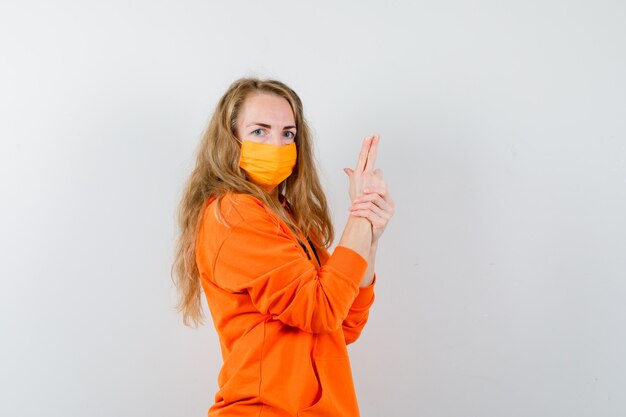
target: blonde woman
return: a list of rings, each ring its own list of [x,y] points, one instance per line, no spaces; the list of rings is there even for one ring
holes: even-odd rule
[[[186,325],[202,323],[201,292],[205,295],[220,340],[223,365],[218,377],[218,390],[208,416],[359,416],[346,346],[358,338],[366,322],[374,297],[375,272],[374,265],[378,241],[394,211],[394,203],[386,188],[381,171],[374,168],[379,138],[376,134],[364,139],[355,170],[344,169],[349,178],[350,214],[337,246],[331,254],[327,251],[333,240],[333,231],[326,198],[320,185],[313,158],[310,133],[304,117],[302,103],[294,91],[280,81],[243,78],[234,82],[220,100],[199,145],[195,167],[185,187],[178,213],[180,235],[173,267],[180,298],[179,309]]]

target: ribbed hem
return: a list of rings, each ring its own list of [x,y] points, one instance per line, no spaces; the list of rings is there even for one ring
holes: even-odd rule
[[[374,285],[376,281],[376,274],[374,274],[373,282],[366,287],[360,287],[359,292],[353,303],[353,308],[367,308],[373,304],[374,298]]]
[[[358,287],[368,266],[367,261],[355,251],[345,246],[337,246],[328,260],[327,264],[354,282]]]

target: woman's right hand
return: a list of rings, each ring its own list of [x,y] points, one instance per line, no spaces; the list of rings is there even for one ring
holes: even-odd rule
[[[368,219],[372,226],[372,243],[377,243],[395,212],[395,204],[391,196],[385,186],[378,189],[371,190],[367,188],[364,189],[365,195],[354,200],[350,210],[350,214],[357,217],[362,217]]]
[[[363,142],[356,169],[352,170],[348,168],[343,169],[350,178],[349,192],[352,204],[350,211],[351,215],[368,219],[372,226],[372,243],[377,242],[395,211],[395,204],[388,191],[384,180],[382,171],[374,168],[379,140],[379,135],[367,136]]]
[[[372,189],[377,189],[384,186],[384,182],[381,175],[374,168],[376,158],[379,139],[379,135],[375,134],[370,136],[365,137],[363,141],[356,168],[353,170],[349,168],[344,168],[344,172],[349,176],[349,194],[350,200],[352,203],[355,199],[364,195],[363,189],[367,188]]]

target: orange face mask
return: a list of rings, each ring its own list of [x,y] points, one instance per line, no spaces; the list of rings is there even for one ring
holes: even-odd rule
[[[269,192],[288,177],[290,176],[296,163],[297,153],[295,141],[288,145],[281,146],[254,142],[243,139],[241,148],[240,167],[247,173],[254,183],[260,186]]]

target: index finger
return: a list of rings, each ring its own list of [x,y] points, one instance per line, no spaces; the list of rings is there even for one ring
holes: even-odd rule
[[[367,171],[373,171],[377,154],[377,148],[379,140],[379,136],[378,134],[374,134],[367,158],[367,161],[364,170]]]
[[[355,171],[359,173],[363,171],[365,167],[368,157],[370,150],[371,142],[372,144],[371,136],[367,136],[369,137],[364,138]]]

